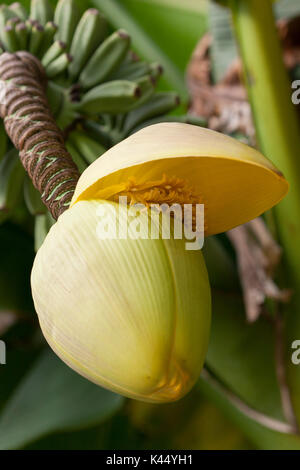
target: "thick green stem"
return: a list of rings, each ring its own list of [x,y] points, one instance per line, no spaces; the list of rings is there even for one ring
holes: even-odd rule
[[[284,250],[285,257],[295,292],[292,304],[287,307],[286,340],[287,364],[292,397],[295,411],[300,423],[300,367],[292,364],[291,359],[291,344],[294,339],[300,339],[300,293],[296,290],[300,283],[300,160],[299,156],[300,142],[300,129],[295,107],[292,103],[291,98],[292,91],[282,57],[282,53],[273,15],[271,0],[230,0],[236,34],[239,44],[244,65],[245,77],[254,118],[258,141],[263,153],[273,161],[285,175],[290,184],[290,191],[288,195],[275,209],[275,213],[278,224],[278,231]]]
[[[292,90],[283,62],[281,49],[273,15],[271,0],[231,0],[234,23],[243,61],[246,81],[256,127],[258,141],[263,153],[273,161],[284,174],[290,184],[290,191],[287,197],[277,206],[276,210],[281,240],[284,246],[288,263],[296,281],[300,283],[300,159],[298,154],[300,147],[300,131],[295,107],[292,103],[291,98]]]

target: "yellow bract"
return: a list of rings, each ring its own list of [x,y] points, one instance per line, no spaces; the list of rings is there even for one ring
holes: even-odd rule
[[[205,203],[206,235],[222,232],[253,219],[272,207],[284,197],[288,190],[288,184],[278,169],[258,151],[236,140],[222,134],[195,126],[179,123],[162,123],[145,128],[113,147],[93,163],[82,175],[77,186],[72,203],[73,205],[80,200],[98,199],[116,200],[116,195],[126,193],[135,186],[141,190],[144,186],[149,193],[149,181],[154,189],[165,178],[166,182],[179,180],[196,198],[192,202]],[[173,192],[172,203],[177,201],[180,195]],[[159,195],[156,191],[154,202],[159,202]],[[188,196],[185,203],[191,202]]]

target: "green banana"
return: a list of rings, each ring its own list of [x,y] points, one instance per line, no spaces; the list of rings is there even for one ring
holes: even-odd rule
[[[114,144],[110,130],[105,127],[106,126],[101,126],[98,122],[89,120],[85,120],[82,125],[83,125],[84,129],[90,136],[96,140],[106,148],[110,148]]]
[[[79,82],[84,89],[88,89],[101,83],[117,69],[123,60],[127,53],[130,45],[130,37],[125,30],[118,30],[110,36],[100,45],[83,70],[79,78]]]
[[[207,127],[207,121],[203,118],[190,115],[175,116],[163,115],[164,116],[159,116],[142,122],[134,128],[130,129],[129,134],[128,132],[123,135],[123,138],[127,137],[130,134],[132,134],[145,127],[155,124],[163,122],[179,122],[184,123],[191,124],[203,127]]]
[[[8,212],[15,207],[19,199],[22,190],[25,173],[19,158],[17,150],[13,149],[7,153],[2,159],[0,163],[0,211]]]
[[[140,106],[149,100],[153,94],[155,90],[155,86],[156,82],[154,78],[150,75],[151,76],[145,76],[138,79],[135,82],[139,87],[141,91],[141,96],[138,100],[137,102],[132,109],[134,109]]]
[[[40,24],[34,24],[32,27],[29,42],[29,52],[34,55],[38,55],[38,52],[41,46],[44,36],[44,27]]]
[[[55,10],[54,19],[55,24],[59,27],[56,36],[56,40],[60,40],[66,43],[68,50],[70,48],[75,30],[80,19],[80,13],[75,0],[59,0]]]
[[[44,26],[48,21],[52,21],[53,19],[53,9],[49,1],[47,0],[31,0],[30,18],[37,21],[42,25]]]
[[[166,114],[176,108],[179,104],[180,100],[177,94],[173,92],[161,92],[153,95],[152,99],[145,103],[140,107],[130,112],[126,117],[123,130],[125,134],[128,134],[132,129],[136,127],[142,122],[161,115]]]
[[[122,64],[120,68],[115,72],[111,78],[115,80],[116,79],[136,80],[137,79],[150,74],[151,70],[149,65],[147,62],[141,61],[134,61],[134,62]]]
[[[46,71],[48,78],[53,78],[62,73],[66,70],[73,59],[71,55],[69,53],[65,53],[61,55],[47,66]]]
[[[103,16],[95,9],[89,9],[83,15],[76,28],[72,42],[70,52],[74,59],[69,68],[69,74],[71,79],[74,80],[78,77],[83,68],[86,64],[89,58],[95,51],[106,35],[106,22]]]
[[[6,26],[10,26],[15,27],[17,23],[18,24],[20,21],[21,20],[17,17],[13,17],[13,18],[8,19],[6,23]]]
[[[10,25],[8,25],[3,28],[1,36],[2,41],[4,46],[6,50],[10,52],[14,52],[18,50],[18,42],[16,33],[14,27]]]
[[[66,44],[61,41],[55,41],[53,44],[47,51],[41,60],[42,64],[45,68],[48,67],[51,62],[52,62],[64,52],[65,52],[66,48]]]
[[[98,86],[87,92],[83,97],[80,103],[74,105],[76,109],[84,113],[97,114],[105,113],[116,114],[127,112],[134,106],[141,95],[141,89],[136,83],[124,80],[117,80],[115,81],[111,81]]]
[[[181,121],[186,123],[202,127],[207,127],[208,123],[206,118],[189,114],[186,115],[181,118],[185,118],[185,121]]]
[[[89,164],[93,163],[94,161],[106,151],[106,148],[90,137],[84,132],[80,131],[73,131],[69,136],[71,144],[73,145],[76,151],[77,150],[84,160]]]
[[[163,68],[159,63],[155,62],[150,64],[150,73],[153,78],[158,79],[163,73]]]
[[[35,217],[35,223],[34,234],[35,242],[34,246],[36,253],[42,245],[50,229],[55,222],[50,213],[47,210],[47,213],[43,215],[39,215]]]
[[[70,154],[71,154],[72,158],[78,169],[80,173],[84,173],[82,172],[87,168],[88,164],[86,160],[80,154],[72,143],[68,140],[66,144],[66,147]]]
[[[6,25],[7,20],[8,20],[15,17],[16,16],[14,12],[11,10],[5,5],[1,5],[0,8],[0,38],[3,43],[3,31]]]
[[[26,205],[29,211],[33,216],[38,215],[45,214],[47,210],[46,206],[42,203],[41,196],[39,192],[33,185],[30,179],[27,175],[25,175],[24,184],[24,197]]]
[[[51,22],[47,22],[44,28],[44,35],[42,43],[39,52],[39,58],[43,57],[44,55],[50,47],[52,45],[54,37],[57,31],[57,26],[54,22],[50,21]]]
[[[27,49],[28,37],[28,31],[25,23],[23,22],[21,22],[16,25],[15,30],[16,35],[18,43],[19,49],[20,50],[25,50]]]
[[[15,2],[8,6],[10,7],[7,8],[13,12],[14,16],[18,16],[22,22],[26,21],[28,14],[25,8],[19,2]]]

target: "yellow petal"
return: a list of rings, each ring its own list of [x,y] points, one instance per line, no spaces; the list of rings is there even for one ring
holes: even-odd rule
[[[207,349],[210,324],[210,289],[206,270],[201,251],[185,251],[185,240],[122,239],[114,236],[115,221],[118,226],[129,210],[126,206],[104,201],[79,201],[75,206],[65,212],[51,229],[34,262],[31,281],[33,297],[42,330],[50,346],[68,365],[93,382],[127,396],[152,402],[176,401],[189,391],[199,376]],[[141,237],[147,233],[149,216],[146,210],[134,218],[139,223]],[[107,231],[107,238],[99,238],[99,224],[103,217]],[[133,230],[132,225],[129,225],[129,235]]]
[[[132,182],[139,188],[149,188],[149,181],[157,189],[164,177],[172,181],[179,179],[188,189],[187,194],[191,189],[201,203],[205,203],[206,235],[222,232],[253,219],[272,207],[284,197],[288,190],[288,184],[278,169],[258,151],[236,140],[222,134],[195,126],[179,123],[162,123],[145,128],[110,149],[85,170],[78,183],[72,203],[73,205],[80,200],[99,199],[113,199],[120,193],[126,193]]]

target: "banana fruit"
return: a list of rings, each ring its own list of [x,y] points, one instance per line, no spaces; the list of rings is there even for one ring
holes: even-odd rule
[[[87,162],[75,147],[75,143],[74,145],[69,138],[66,144],[67,149],[71,155],[73,160],[77,167],[80,173],[84,173],[82,172],[87,168],[88,164]]]
[[[105,81],[119,66],[127,54],[130,44],[130,37],[125,30],[118,30],[110,36],[100,45],[83,70],[79,78],[79,82],[84,89],[89,89]]]
[[[52,45],[47,51],[43,57],[41,61],[43,66],[47,68],[51,62],[52,62],[63,53],[66,51],[66,44],[63,42],[59,40],[60,41],[55,41]]]
[[[37,23],[32,25],[30,38],[29,43],[29,52],[34,55],[38,55],[40,47],[42,43],[44,36],[44,28],[41,24]]]
[[[43,26],[49,21],[53,21],[53,10],[49,0],[31,0],[30,18],[36,21]]]
[[[57,26],[53,21],[48,21],[50,22],[47,22],[44,28],[44,35],[40,50],[39,51],[39,58],[42,58],[53,43],[54,37],[57,32],[58,27]]]
[[[81,101],[77,106],[77,109],[83,113],[96,114],[106,113],[117,114],[127,112],[134,107],[141,95],[141,88],[134,82],[126,80],[117,80],[105,83],[94,88],[87,92],[83,97]]]
[[[174,109],[179,105],[180,101],[179,97],[176,93],[172,92],[161,92],[153,95],[151,99],[138,108],[130,112],[126,117],[123,130],[126,135],[134,128],[144,121],[163,115],[168,113]]]
[[[26,21],[27,17],[28,16],[25,8],[18,2],[14,2],[8,7],[10,11],[12,11],[14,16],[17,16],[22,22]]]
[[[142,77],[146,75],[149,75],[151,71],[150,67],[148,63],[143,61],[136,61],[132,62],[124,62],[117,71],[113,74],[112,79],[117,80],[124,79],[131,80],[135,80]]]
[[[85,132],[79,131],[78,130],[71,133],[69,137],[71,144],[77,152],[87,164],[91,164],[100,156],[106,151],[106,148],[87,135]]]
[[[15,28],[15,32],[18,44],[18,49],[21,50],[25,50],[27,49],[28,39],[28,30],[25,23],[23,22],[21,22],[17,24]]]
[[[54,19],[54,23],[57,25],[58,29],[56,36],[56,40],[62,41],[67,45],[68,51],[71,45],[74,33],[80,19],[80,13],[75,0],[59,0],[55,10]]]
[[[47,77],[51,79],[61,74],[65,71],[66,71],[69,65],[72,61],[73,60],[72,56],[68,53],[65,53],[61,55],[47,66],[46,69]]]
[[[95,51],[106,35],[107,27],[105,19],[97,9],[88,9],[83,15],[76,28],[69,53],[75,58],[69,67],[69,74],[72,81],[76,80],[86,64],[89,58]]]

